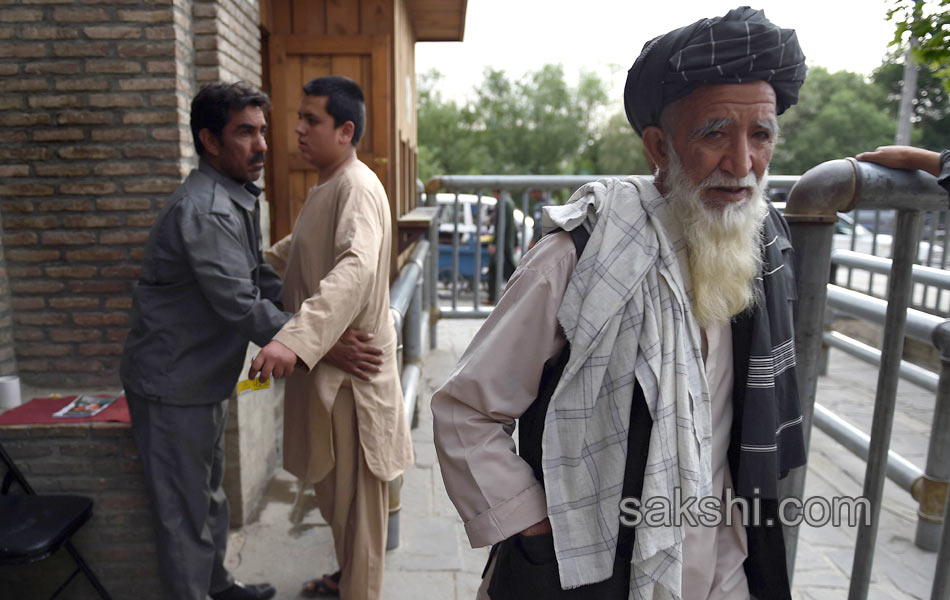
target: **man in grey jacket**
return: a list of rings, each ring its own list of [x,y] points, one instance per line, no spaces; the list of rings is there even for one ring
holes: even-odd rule
[[[124,350],[120,372],[131,412],[133,433],[141,458],[156,520],[158,556],[167,599],[204,600],[208,594],[216,600],[268,599],[276,593],[270,584],[242,585],[224,568],[228,525],[228,505],[222,486],[224,467],[224,433],[229,397],[238,378],[250,340],[264,346],[291,316],[280,309],[281,279],[262,258],[258,190],[251,182],[258,179],[264,166],[267,95],[247,84],[206,84],[192,101],[191,127],[200,162],[171,197],[155,221],[147,243],[141,276],[133,294],[132,325]]]

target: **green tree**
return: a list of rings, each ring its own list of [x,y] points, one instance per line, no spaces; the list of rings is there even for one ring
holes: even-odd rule
[[[924,63],[919,69],[917,95],[913,102],[913,124],[912,141],[914,145],[937,151],[945,149],[950,141],[950,102],[950,94],[947,87],[947,79]],[[902,88],[903,66],[903,50],[899,49],[887,56],[884,63],[872,73],[872,81],[887,92],[886,104],[890,115],[896,119],[898,113]]]
[[[798,104],[779,117],[783,141],[777,146],[771,167],[771,173],[793,175],[801,173],[822,162],[847,156],[891,142],[896,120],[888,113],[886,92],[879,86],[866,80],[861,75],[845,71],[830,73],[822,67],[810,68],[805,82],[800,91]]]
[[[593,153],[594,157],[592,173],[613,175],[649,174],[650,170],[643,152],[642,142],[628,123],[625,113],[621,111],[612,115],[602,128],[595,144]]]
[[[896,22],[895,36],[891,44],[900,47],[906,44],[910,36],[917,41],[913,51],[914,58],[919,64],[928,66],[940,79],[945,90],[950,92],[950,0],[894,0],[887,18]]]
[[[443,173],[553,174],[574,172],[588,162],[595,135],[596,116],[607,102],[605,84],[593,74],[583,73],[577,87],[567,86],[561,65],[547,65],[513,82],[502,70],[486,69],[482,83],[475,88],[475,100],[462,106],[443,99],[438,90],[439,74],[431,72],[423,75],[419,83],[419,170],[422,177]]]

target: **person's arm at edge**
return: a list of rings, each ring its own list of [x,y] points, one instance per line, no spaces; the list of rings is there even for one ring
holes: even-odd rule
[[[543,487],[535,479],[530,467],[516,452],[512,434],[514,423],[535,400],[544,363],[562,350],[564,342],[556,315],[575,260],[573,244],[568,234],[555,234],[538,243],[512,277],[504,295],[464,353],[450,378],[433,396],[431,404],[435,442],[446,490],[460,514],[473,547],[486,546],[520,533],[530,534],[548,531],[546,502]]]
[[[286,268],[286,264],[292,240],[292,233],[290,233],[264,251],[264,258],[276,272],[283,273]]]
[[[872,152],[865,152],[858,154],[855,158],[860,161],[877,163],[887,167],[911,170],[922,170],[930,173],[935,176],[939,176],[941,167],[941,154],[930,150],[908,146],[892,145],[878,147]]]

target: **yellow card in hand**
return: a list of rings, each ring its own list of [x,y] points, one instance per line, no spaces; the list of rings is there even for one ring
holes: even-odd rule
[[[260,382],[258,378],[239,381],[237,385],[238,395],[248,391],[257,391],[271,388],[271,379],[269,378],[263,382]]]

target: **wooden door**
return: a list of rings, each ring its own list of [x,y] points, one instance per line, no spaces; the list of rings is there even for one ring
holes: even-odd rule
[[[389,157],[392,137],[391,108],[391,38],[387,35],[314,35],[273,33],[268,36],[267,48],[271,98],[273,105],[271,117],[271,146],[269,154],[267,195],[273,206],[272,238],[275,242],[290,233],[308,190],[317,183],[318,171],[305,161],[297,146],[297,137],[294,131],[303,86],[314,78],[327,75],[344,75],[360,84],[366,99],[367,128],[357,148],[358,158],[373,169],[389,193],[393,189]]]

